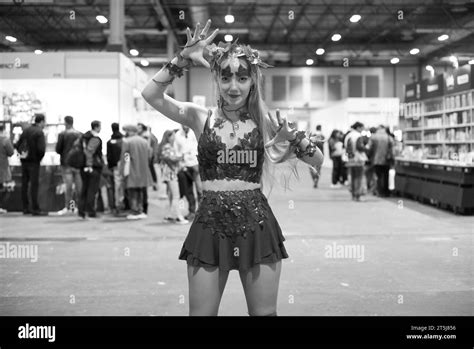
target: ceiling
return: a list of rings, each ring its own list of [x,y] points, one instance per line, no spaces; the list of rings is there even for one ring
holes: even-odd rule
[[[141,53],[136,61],[144,57],[155,63],[166,58],[168,30],[172,29],[171,39],[177,44],[185,45],[185,27],[194,27],[198,20],[202,23],[211,18],[214,26],[222,29],[215,41],[224,41],[224,34],[231,34],[242,43],[247,43],[260,50],[267,62],[276,66],[303,66],[308,58],[314,59],[314,66],[342,66],[345,57],[351,66],[388,66],[392,57],[400,58],[399,65],[427,64],[452,64],[447,57],[454,55],[458,57],[460,65],[474,58],[474,0],[431,0],[426,1],[400,0],[387,1],[377,0],[354,1],[350,0],[209,0],[125,0],[125,53],[129,56],[128,49],[135,48]],[[7,0],[1,0],[0,5],[0,51],[66,51],[71,50],[106,51],[110,31],[109,0],[16,0],[23,3],[16,5]],[[97,14],[109,17],[109,24],[100,24],[96,19]],[[229,13],[235,16],[235,23],[226,24],[223,17]],[[352,23],[348,20],[355,13],[362,17],[358,23]],[[330,40],[334,33],[339,33],[343,38],[336,43]],[[12,43],[4,39],[5,35],[15,36],[19,41]],[[448,34],[450,39],[442,42],[437,39],[442,34]],[[326,51],[321,57],[314,53],[320,46]],[[415,47],[421,51],[418,55],[412,55],[408,52]]]

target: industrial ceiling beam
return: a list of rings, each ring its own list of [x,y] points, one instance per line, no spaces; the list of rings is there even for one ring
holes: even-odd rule
[[[175,28],[172,26],[163,6],[162,5],[160,0],[150,0],[150,2],[152,6],[158,17],[158,19],[166,29],[170,31],[170,37],[173,41],[176,46],[180,46],[180,42],[175,32],[174,31]]]

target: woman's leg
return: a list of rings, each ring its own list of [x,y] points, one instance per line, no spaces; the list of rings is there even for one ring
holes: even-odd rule
[[[171,194],[172,199],[171,200],[171,208],[172,216],[173,218],[177,218],[181,220],[185,220],[182,214],[181,213],[179,206],[179,186],[178,181],[176,177],[175,177],[169,181],[169,186]]]
[[[227,271],[220,271],[218,267],[211,267],[207,268],[188,265],[187,270],[188,274],[189,292],[189,316],[217,316],[220,303],[225,286],[228,278],[229,272]]]
[[[250,316],[277,316],[277,300],[281,267],[281,260],[280,262],[269,264],[259,264],[246,271],[241,271],[240,276],[244,290],[248,308],[248,312]]]

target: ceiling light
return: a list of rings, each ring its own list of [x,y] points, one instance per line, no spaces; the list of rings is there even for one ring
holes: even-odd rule
[[[357,14],[355,14],[351,16],[350,21],[350,22],[355,23],[357,23],[359,20],[360,22],[361,16]]]
[[[331,39],[333,41],[339,41],[341,39],[341,35],[336,33],[336,34],[333,35]]]
[[[396,64],[400,62],[398,61],[400,61],[398,57],[393,57],[390,61],[391,64]]]
[[[233,40],[233,36],[229,34],[227,34],[224,36],[224,40],[227,42],[232,42]]]
[[[99,16],[96,16],[96,19],[99,23],[104,24],[108,22],[108,20],[105,16],[101,15],[97,15]]]
[[[225,17],[225,22],[228,23],[233,23],[235,19],[233,15],[229,14],[228,13]]]
[[[38,55],[39,55],[43,53],[43,51],[38,49],[37,49],[33,52]]]
[[[444,41],[450,38],[449,37],[447,34],[444,34],[438,37],[439,42],[440,41]]]
[[[321,48],[319,48],[316,50],[316,54],[319,55],[323,55],[325,53],[325,49]]]
[[[468,64],[473,65],[474,65],[474,59],[471,60],[470,61],[469,59]]]
[[[313,65],[314,64],[314,60],[312,59],[307,59],[306,61],[306,65]]]
[[[430,65],[426,65],[425,69],[428,71],[434,71],[434,68]]]
[[[419,53],[420,51],[418,48],[414,48],[410,50],[410,54],[413,55],[415,55]]]
[[[149,66],[149,61],[145,59],[142,59],[140,62],[141,65],[145,67]]]
[[[18,39],[12,36],[7,35],[6,37],[5,35],[5,39],[11,42],[16,42],[17,40]]]
[[[133,56],[137,56],[139,55],[139,51],[135,49],[130,49],[129,53]]]

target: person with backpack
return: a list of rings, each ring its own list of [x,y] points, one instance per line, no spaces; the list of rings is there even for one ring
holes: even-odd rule
[[[66,162],[66,157],[73,147],[74,143],[82,134],[73,127],[74,120],[72,116],[64,116],[65,130],[58,135],[58,141],[56,145],[56,151],[60,156],[60,160],[62,177],[65,188],[65,206],[62,210],[58,211],[58,215],[64,215],[70,213],[72,213],[77,205],[78,198],[82,188],[82,182],[80,174],[80,170],[68,165]],[[76,201],[72,200],[75,195]]]
[[[107,143],[107,162],[109,170],[112,172],[113,178],[113,200],[111,204],[115,213],[117,214],[124,209],[124,182],[122,174],[120,172],[120,163],[123,139],[123,135],[120,131],[119,123],[112,123],[111,126],[112,132],[111,139]]]
[[[99,136],[101,129],[101,121],[93,121],[91,124],[91,130],[87,132],[80,138],[83,145],[83,149],[85,162],[84,166],[80,171],[83,185],[79,202],[79,217],[86,218],[86,214],[92,218],[97,218],[95,203],[95,199],[99,189],[102,169],[104,164],[102,152],[102,142]]]
[[[40,163],[45,154],[46,146],[45,136],[43,130],[45,126],[45,118],[44,114],[35,114],[34,124],[28,127],[24,130],[15,146],[18,151],[20,157],[22,169],[22,196],[23,214],[31,214],[35,216],[44,216],[49,214],[40,210],[38,199],[39,182],[40,172]],[[30,189],[31,199],[31,210],[29,200],[28,189]]]
[[[365,163],[368,159],[366,153],[366,147],[364,144],[364,140],[361,133],[364,128],[364,124],[357,122],[351,126],[351,131],[345,136],[345,146],[348,160],[346,165],[349,169],[351,180],[350,190],[354,201],[362,201],[361,198],[364,194],[363,181]]]

